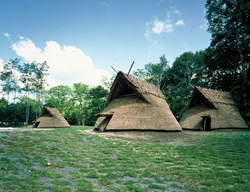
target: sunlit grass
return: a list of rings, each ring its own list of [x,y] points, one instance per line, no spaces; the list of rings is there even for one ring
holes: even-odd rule
[[[146,140],[124,139],[114,140],[110,138],[105,138],[80,132],[79,130],[92,129],[92,127],[77,127],[70,129],[57,129],[49,131],[27,131],[5,132],[5,135],[0,136],[0,191],[118,191],[228,191],[250,191],[250,132],[246,131],[226,132],[211,132],[198,139],[188,139],[193,144],[189,146],[174,146],[167,143],[173,141],[168,139],[163,142],[158,139],[148,142]]]

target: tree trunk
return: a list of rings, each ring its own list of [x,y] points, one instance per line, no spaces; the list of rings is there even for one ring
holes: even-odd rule
[[[26,101],[26,128],[28,126],[29,116],[29,95],[27,92]]]
[[[41,110],[41,96],[40,95],[42,94],[38,94],[37,96],[36,107],[36,119],[37,119],[39,114]]]
[[[79,125],[82,125],[82,104],[80,102],[80,110],[79,121]]]

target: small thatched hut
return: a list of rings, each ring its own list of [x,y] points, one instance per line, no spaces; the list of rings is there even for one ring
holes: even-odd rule
[[[33,128],[66,128],[71,126],[68,123],[62,115],[57,109],[48,107],[45,106],[42,110],[39,118],[38,118],[33,126]]]
[[[248,128],[247,124],[243,119],[239,112],[237,105],[229,92],[226,92],[215,90],[199,87],[195,87],[191,96],[187,110],[183,115],[179,122],[183,129],[194,129],[207,131],[208,130],[223,128]]]
[[[138,79],[122,72],[119,72],[116,77],[112,86],[107,100],[106,107],[102,113],[97,114],[98,118],[94,127],[102,131],[111,130],[149,130],[172,131],[181,131],[181,128],[178,122],[172,113],[166,101],[164,96],[160,90],[154,85]]]

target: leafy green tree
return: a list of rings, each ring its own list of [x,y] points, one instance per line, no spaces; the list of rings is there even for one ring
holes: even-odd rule
[[[73,101],[77,106],[78,104],[78,124],[80,125],[84,125],[84,121],[83,108],[85,102],[87,97],[88,97],[89,88],[86,84],[82,83],[75,83],[74,82],[72,91],[73,95]]]
[[[66,114],[67,108],[69,108],[71,104],[72,94],[72,90],[69,86],[63,85],[60,85],[53,87],[49,89],[46,93],[45,98],[45,102],[47,106],[52,107],[57,109],[64,115]]]
[[[1,98],[0,101],[0,124],[3,125],[5,123],[7,115],[8,106],[8,102],[5,98]]]
[[[163,82],[165,72],[169,69],[168,61],[167,60],[165,56],[166,55],[164,55],[160,57],[160,62],[155,64],[153,63],[149,63],[145,65],[145,69],[138,69],[137,71],[133,72],[133,75],[141,79],[156,85],[157,87],[161,89],[165,86],[165,82]]]
[[[102,76],[102,81],[101,79],[103,87],[109,90],[110,90],[111,87],[113,83],[116,76],[117,75],[114,75],[110,78],[105,77],[107,76]]]
[[[12,92],[13,92],[13,96],[14,102],[15,104],[16,96],[16,95],[20,88],[18,84],[17,70],[18,68],[20,59],[13,59],[15,60],[10,59],[9,61],[4,63],[3,67],[3,71],[1,71],[0,76],[1,83],[2,89],[2,91],[6,93],[7,97],[7,101],[9,102],[9,97]]]
[[[23,125],[23,124],[25,121],[27,125],[26,118],[26,114],[23,112],[26,111],[27,99],[25,96],[20,96],[18,102],[14,105],[16,105],[16,116],[18,124],[19,125]],[[34,123],[37,118],[36,115],[36,100],[31,98],[28,98],[29,108],[29,115],[28,124]]]
[[[34,88],[34,92],[36,96],[36,102],[37,100],[36,109],[36,119],[42,108],[43,93],[44,95],[46,85],[47,85],[46,81],[46,77],[49,73],[48,72],[49,67],[46,62],[40,63],[38,63],[34,62],[35,66],[34,71],[34,75],[35,77],[33,82]]]
[[[240,109],[247,120],[250,121],[250,116],[249,112],[250,104],[250,72],[249,68],[250,58],[250,19],[250,1],[246,0],[207,0],[206,5],[206,17],[208,21],[208,30],[212,35],[211,43],[207,51],[208,55],[207,59],[211,73],[209,75],[213,82],[214,87],[223,89],[229,91],[231,91],[240,105]]]
[[[24,93],[26,100],[26,107],[25,111],[26,117],[25,123],[27,127],[29,120],[29,111],[30,113],[29,106],[29,99],[30,95],[34,92],[35,88],[34,87],[34,83],[36,78],[35,74],[36,66],[34,63],[24,63],[23,65],[19,65],[18,69],[21,74],[20,79],[23,85],[23,87],[21,88]]]
[[[109,92],[101,86],[96,86],[98,87],[91,88],[89,92],[87,102],[86,100],[85,114],[85,124],[88,125],[94,125],[94,124],[96,120],[97,119],[95,115],[98,113],[102,112],[105,106],[107,98]]]
[[[162,83],[163,77],[164,79],[164,74],[168,69],[169,67],[168,62],[165,56],[166,55],[164,55],[160,57],[160,62],[156,64],[150,63],[146,65],[145,66],[146,74],[148,78],[147,81],[154,84],[159,88],[161,89],[165,84]]]
[[[147,75],[145,69],[138,69],[135,71],[133,71],[133,76],[137,77],[138,79],[146,81],[147,79]]]
[[[26,102],[27,98],[22,96],[20,96],[16,103],[8,103],[6,99],[4,98],[0,99],[0,125],[3,126],[23,126],[23,125],[26,120],[26,115],[24,112],[26,109]],[[35,109],[36,101],[33,99],[29,98],[30,110],[30,116],[29,123],[33,123],[35,120],[36,119],[35,114]]]
[[[177,57],[172,66],[166,71],[163,81],[167,83],[162,90],[167,99],[168,104],[169,104],[172,111],[178,120],[181,117],[184,111],[185,111],[193,89],[193,86],[203,86],[207,83],[206,78],[207,78],[206,71],[207,69],[205,61],[204,63],[205,52],[203,51],[194,53],[190,52],[186,52],[181,55]]]

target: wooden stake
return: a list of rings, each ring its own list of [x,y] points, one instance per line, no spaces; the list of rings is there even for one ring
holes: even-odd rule
[[[128,76],[133,66],[135,61],[133,61],[130,68],[128,72]]]
[[[194,87],[190,82],[189,84],[193,89]]]
[[[114,69],[115,68],[111,66],[112,69],[117,73],[119,73]]]

